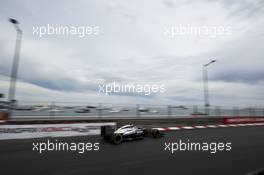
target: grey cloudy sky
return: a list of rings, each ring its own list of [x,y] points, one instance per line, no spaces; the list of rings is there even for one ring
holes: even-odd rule
[[[28,101],[77,101],[119,103],[147,103],[170,104],[203,104],[202,65],[214,58],[218,61],[209,67],[210,91],[210,97],[212,105],[262,105],[264,101],[264,46],[264,0],[138,0],[131,1],[117,0],[81,0],[73,1],[67,0],[39,1],[27,0],[21,1],[17,0],[1,1],[1,2],[0,12],[0,92],[6,93],[9,85],[8,78],[12,61],[15,41],[15,31],[13,26],[6,20],[10,17],[18,19],[23,32],[23,38],[21,52],[21,60],[19,70],[19,82],[17,86],[17,99]],[[124,94],[116,94],[106,95],[98,92],[98,79],[102,79],[106,82],[135,83],[149,83],[164,84],[167,92],[155,94],[151,96]],[[40,37],[33,34],[33,27],[40,26],[48,26],[46,24],[68,26],[99,26],[100,31],[99,35],[80,38],[73,36],[52,35]],[[166,28],[180,25],[191,26],[222,26],[231,28],[231,33],[224,35],[218,35],[214,37],[206,35],[199,36],[195,35],[180,35],[173,37],[165,35]]]

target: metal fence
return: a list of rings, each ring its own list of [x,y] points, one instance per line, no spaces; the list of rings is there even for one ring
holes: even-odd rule
[[[241,116],[264,116],[264,107],[237,107],[217,106],[213,106],[207,107],[196,105],[191,106],[189,105],[161,105],[139,104],[131,104],[97,103],[71,102],[35,102],[21,101],[14,106],[13,113],[13,117],[25,116],[30,117],[46,116],[53,117],[74,117],[78,116],[85,117],[149,117],[188,117],[192,116],[215,117],[232,116],[236,117]]]

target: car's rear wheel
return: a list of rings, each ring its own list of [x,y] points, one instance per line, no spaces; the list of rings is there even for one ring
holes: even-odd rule
[[[123,138],[121,134],[115,134],[114,133],[113,138],[112,140],[114,144],[121,144],[123,140]]]
[[[155,129],[153,130],[152,131],[152,136],[155,138],[157,138],[161,136],[161,134],[159,130]]]

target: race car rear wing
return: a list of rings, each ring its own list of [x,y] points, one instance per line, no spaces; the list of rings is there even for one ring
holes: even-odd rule
[[[109,125],[107,126],[101,126],[101,136],[103,137],[107,137],[112,136],[117,128],[116,127],[116,126]]]

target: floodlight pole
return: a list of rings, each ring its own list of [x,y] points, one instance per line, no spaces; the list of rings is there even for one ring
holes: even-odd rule
[[[208,63],[204,65],[203,66],[203,78],[204,94],[204,102],[205,114],[209,114],[209,106],[210,108],[209,95],[208,80],[208,74],[207,67],[211,64],[217,61],[215,60],[213,60]]]
[[[17,32],[16,40],[15,51],[13,59],[13,61],[11,73],[10,83],[8,96],[9,108],[9,116],[13,115],[12,114],[12,110],[14,106],[15,98],[16,82],[18,69],[19,61],[19,57],[21,45],[22,37],[22,31],[19,27],[19,22],[15,19],[10,18],[9,21],[10,22],[13,24]]]

